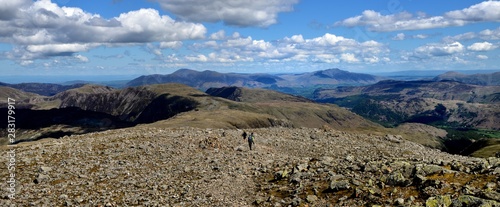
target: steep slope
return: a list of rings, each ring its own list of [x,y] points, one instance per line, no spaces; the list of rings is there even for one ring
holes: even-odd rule
[[[456,81],[469,84],[480,85],[488,86],[489,85],[496,85],[496,86],[500,85],[500,72],[497,72],[489,74],[475,74],[469,75],[456,72],[448,72],[438,76],[433,79],[434,81],[449,80]]]
[[[499,129],[500,118],[500,86],[485,86],[471,85],[453,81],[381,81],[379,83],[367,86],[355,87],[340,87],[336,89],[331,89],[317,90],[315,93],[315,99],[322,102],[334,103],[344,107],[350,108],[357,113],[373,120],[394,125],[408,121],[412,122],[429,123],[445,122],[463,127],[473,127],[489,129]]]
[[[13,88],[4,86],[0,86],[0,108],[5,108],[7,107],[7,103],[9,98],[14,100],[17,108],[30,108],[34,106],[34,104],[45,98],[45,97],[37,94],[23,91]]]
[[[210,88],[205,92],[212,96],[220,97],[240,102],[255,102],[253,103],[264,102],[278,101],[287,102],[313,102],[303,97],[295,96],[291,95],[270,90],[260,89],[252,89],[232,86],[230,87],[214,88]]]
[[[342,109],[334,105],[314,103],[307,99],[269,90],[259,89],[253,89],[233,87],[225,87],[218,89],[211,88],[206,92],[213,96],[219,96],[228,99],[237,101],[243,103],[233,104],[230,105],[230,109],[234,109],[261,114],[268,114],[278,120],[284,120],[295,127],[320,127],[324,125],[338,129],[360,129],[379,128],[381,127],[366,120],[344,109]]]
[[[117,90],[103,86],[94,86],[88,85],[81,88],[66,91],[56,95],[52,99],[57,99],[61,101],[60,108],[74,107],[89,111],[101,112],[118,117],[122,120],[130,122],[143,123],[147,123],[168,118],[178,113],[194,109],[196,105],[194,101],[172,94],[174,88],[180,91],[185,90],[186,86],[179,84],[169,84],[171,85],[134,87]],[[192,89],[193,93],[196,90]]]
[[[158,122],[156,126],[182,126],[228,128],[254,128],[278,126],[287,127],[326,127],[345,130],[365,130],[384,131],[383,127],[379,125],[366,120],[359,116],[353,113],[334,105],[314,103],[306,99],[268,90],[260,89],[253,89],[233,87],[218,88],[220,89],[213,88],[207,91],[210,94],[223,97],[225,98],[214,97],[209,95],[194,97],[200,104],[196,111],[192,111],[178,115],[169,120]]]
[[[167,85],[150,86],[117,90],[109,87],[93,85],[86,85],[82,87],[65,91],[51,97],[44,97],[36,102],[30,101],[23,111],[20,107],[16,107],[16,121],[17,141],[29,141],[49,137],[59,138],[66,135],[86,133],[117,128],[129,127],[141,123],[147,123],[170,118],[176,114],[195,109],[198,103],[189,98],[185,93],[188,91],[194,94],[201,92],[181,84],[171,84]],[[1,130],[2,144],[6,143],[6,130]],[[8,125],[3,123],[2,128]],[[1,110],[6,112],[6,107]],[[35,95],[31,100],[39,96]],[[16,106],[22,103],[16,102]]]

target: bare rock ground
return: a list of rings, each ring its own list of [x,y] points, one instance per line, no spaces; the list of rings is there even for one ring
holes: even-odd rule
[[[325,129],[303,128],[299,129],[279,128],[251,129],[255,134],[256,148],[250,151],[239,130],[184,128],[169,129],[141,126],[131,128],[71,136],[56,140],[24,144],[16,146],[16,199],[8,199],[8,192],[3,190],[0,199],[0,206],[500,206],[500,158],[483,159],[451,155],[410,142],[397,135],[378,136]],[[0,176],[3,184],[10,178],[5,164]],[[0,162],[8,163],[8,156],[1,156]]]

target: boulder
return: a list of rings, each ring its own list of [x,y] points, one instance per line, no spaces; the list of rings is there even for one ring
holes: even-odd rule
[[[411,180],[408,179],[404,177],[402,173],[398,171],[395,171],[388,175],[383,175],[380,180],[385,184],[393,186],[407,186],[411,184]]]
[[[441,173],[446,171],[448,170],[442,167],[437,165],[428,164],[424,164],[422,165],[417,165],[415,169],[416,170],[416,174],[424,176],[426,176],[434,174]]]
[[[443,196],[439,195],[437,196],[428,198],[426,202],[426,206],[429,207],[447,207],[451,205],[452,203],[452,201],[450,195],[445,195]]]
[[[493,207],[500,206],[500,203],[495,201],[489,200],[484,199],[468,195],[462,195],[455,199],[454,200],[453,199],[451,207],[463,207],[474,206],[489,207]]]
[[[335,191],[338,191],[345,190],[350,188],[350,185],[348,180],[332,180],[329,186],[329,190],[337,192]]]
[[[306,200],[307,202],[312,204],[316,202],[318,199],[316,195],[307,195]]]
[[[274,176],[275,180],[279,180],[289,177],[289,174],[287,170],[285,169],[286,170],[281,170],[274,173]]]

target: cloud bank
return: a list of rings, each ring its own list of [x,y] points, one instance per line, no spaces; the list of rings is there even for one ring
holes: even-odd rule
[[[201,24],[174,20],[168,16],[160,15],[158,11],[153,9],[142,9],[121,14],[117,17],[106,19],[97,14],[88,13],[79,8],[69,7],[61,7],[49,0],[41,0],[34,2],[27,0],[12,0],[3,5],[0,10],[0,26],[2,30],[0,34],[0,41],[15,45],[14,50],[5,55],[13,59],[28,62],[33,59],[44,58],[52,56],[68,56],[103,45],[109,46],[153,42],[165,42],[164,47],[177,47],[177,41],[205,38],[206,28]]]
[[[407,12],[401,12],[396,14],[384,15],[378,12],[371,10],[366,10],[360,15],[342,20],[335,23],[336,26],[344,26],[348,27],[363,26],[367,28],[368,30],[378,32],[385,32],[409,30],[416,30],[461,26],[468,24],[479,22],[500,22],[500,1],[485,1],[464,9],[447,12],[440,16],[436,16],[428,17],[421,13],[416,16]]]
[[[163,9],[169,11],[185,20],[197,22],[218,22],[220,21],[227,25],[246,27],[252,26],[267,27],[277,23],[278,14],[282,12],[289,12],[293,10],[293,5],[298,3],[298,0],[259,0],[245,1],[223,0],[155,0],[158,1]]]

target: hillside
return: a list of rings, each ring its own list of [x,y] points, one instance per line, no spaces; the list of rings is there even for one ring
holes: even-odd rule
[[[212,124],[226,128],[253,128],[279,126],[290,127],[316,127],[327,126],[338,129],[362,130],[377,129],[384,130],[381,126],[368,121],[357,115],[333,105],[314,103],[306,99],[263,89],[256,89],[234,88],[239,92],[238,101],[234,101],[224,98],[212,96],[182,84],[162,84],[118,89],[114,89],[106,86],[88,85],[78,88],[65,91],[50,97],[45,97],[42,101],[32,105],[29,109],[19,112],[22,120],[18,121],[19,131],[28,130],[20,136],[18,140],[35,140],[51,136],[58,137],[75,133],[82,133],[133,126],[137,124],[151,123],[163,120],[160,124],[187,126],[192,124],[204,126],[206,120],[215,119]],[[38,118],[35,122],[29,117]],[[211,89],[221,91],[228,90],[224,89]],[[41,117],[46,116],[48,120]]]
[[[21,144],[16,147],[16,183],[23,183],[17,190],[15,200],[6,199],[8,191],[2,191],[1,206],[130,206],[140,205],[161,206],[387,206],[450,206],[500,206],[500,189],[497,178],[500,173],[500,158],[482,159],[451,155],[403,140],[397,135],[374,135],[326,129],[303,128],[299,129],[281,128],[252,129],[247,132],[255,132],[257,146],[251,152],[241,137],[242,131],[233,129],[205,129],[184,127],[176,128],[158,128],[147,124],[136,127],[68,137],[56,140]],[[5,183],[9,179],[8,170],[1,170],[0,180]],[[0,162],[7,163],[8,156],[0,156]]]
[[[15,101],[17,106],[26,105],[25,109],[16,108],[16,131],[18,131],[17,141],[27,141],[50,137],[58,138],[66,135],[86,133],[133,126],[142,123],[148,123],[169,118],[179,113],[194,109],[197,103],[189,98],[185,93],[185,91],[195,94],[200,91],[179,84],[171,84],[170,87],[152,86],[118,90],[105,86],[87,85],[65,91],[53,96],[40,98],[36,95],[29,99]],[[1,130],[2,137],[6,137],[6,130]],[[5,138],[0,142],[5,145]],[[179,92],[183,97],[175,95]],[[3,107],[0,111],[7,111]]]
[[[79,88],[85,84],[78,84],[66,85],[47,83],[29,83],[9,84],[0,82],[0,86],[3,86],[18,89],[25,92],[35,93],[44,96],[51,96],[64,91],[75,88]]]
[[[329,89],[317,90],[315,93],[315,100],[337,104],[341,106],[350,108],[357,113],[373,120],[389,124],[396,125],[403,122],[411,122],[430,123],[445,122],[462,127],[470,127],[499,130],[500,116],[500,86],[485,86],[473,85],[452,81],[381,81],[379,83],[367,86],[353,87],[341,87],[334,89]]]
[[[0,86],[0,108],[6,108],[7,106],[8,98],[14,99],[18,108],[29,108],[33,107],[34,103],[39,102],[39,101],[44,99],[45,97],[34,93],[26,92],[16,89],[9,87],[4,86]]]
[[[252,102],[256,103],[261,102],[270,102],[274,101],[289,102],[313,102],[303,97],[295,96],[291,95],[270,90],[260,89],[251,89],[239,87],[232,86],[230,87],[214,88],[210,88],[205,92],[212,96],[220,97],[240,102]]]
[[[456,81],[464,83],[478,85],[482,85],[486,86],[491,85],[499,86],[500,84],[500,72],[498,72],[487,74],[471,74],[469,75],[457,72],[448,72],[438,76],[433,79],[434,81],[449,80]]]

